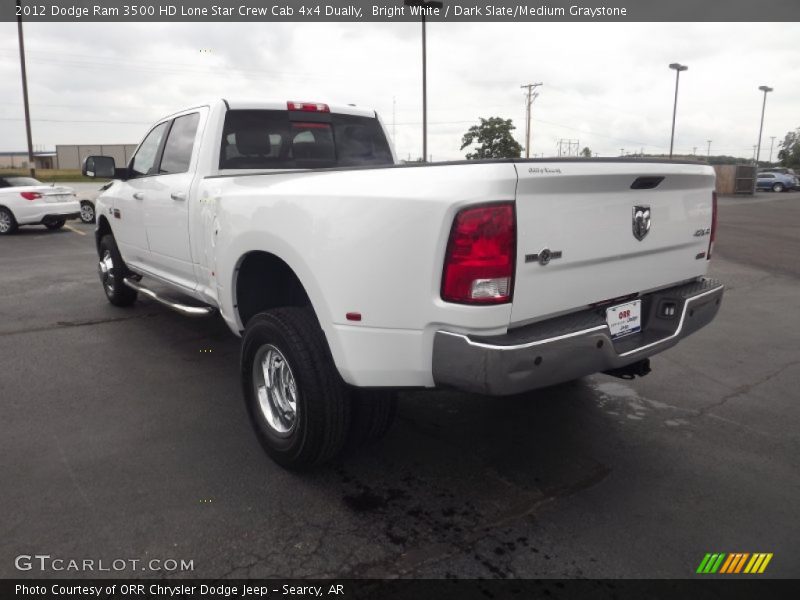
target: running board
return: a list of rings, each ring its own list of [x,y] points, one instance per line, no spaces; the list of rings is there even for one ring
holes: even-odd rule
[[[124,278],[123,281],[125,285],[134,290],[186,316],[197,317],[209,316],[214,312],[214,308],[207,306],[194,306],[178,303],[160,296],[156,293],[129,278]]]

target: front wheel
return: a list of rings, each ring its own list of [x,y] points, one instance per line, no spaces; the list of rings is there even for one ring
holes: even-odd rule
[[[95,211],[94,206],[91,202],[83,200],[80,204],[80,217],[81,221],[85,223],[90,224],[95,222]]]
[[[313,312],[309,308],[283,307],[256,314],[247,324],[243,338],[241,361],[241,380],[246,404],[253,427],[265,451],[279,464],[286,468],[297,469],[324,462],[338,455],[345,443],[350,417],[349,394],[335,367],[322,330]]]
[[[784,191],[784,185],[780,183],[776,183],[772,186],[772,190],[779,193]]]
[[[137,292],[124,284],[123,280],[128,272],[117,247],[114,237],[109,234],[102,237],[99,247],[98,273],[105,293],[110,303],[119,306],[128,306],[134,303],[137,297]]]

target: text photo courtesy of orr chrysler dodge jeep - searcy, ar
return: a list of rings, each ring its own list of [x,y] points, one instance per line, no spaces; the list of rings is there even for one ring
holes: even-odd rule
[[[397,389],[449,388],[490,395],[516,394],[602,372],[627,378],[649,373],[649,359],[710,322],[719,311],[723,284],[705,277],[713,250],[716,216],[713,168],[694,162],[611,159],[501,160],[399,165],[377,113],[358,107],[305,102],[239,102],[222,99],[178,112],[155,123],[125,167],[106,156],[87,157],[83,174],[114,180],[96,200],[96,240],[99,275],[108,300],[116,306],[132,305],[141,294],[192,317],[218,313],[242,342],[240,376],[248,411],[262,447],[281,465],[294,468],[330,460],[346,446],[382,437],[395,417]]]

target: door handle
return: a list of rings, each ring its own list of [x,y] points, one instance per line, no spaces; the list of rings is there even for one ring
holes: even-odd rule
[[[133,193],[133,198],[138,200],[142,200],[144,198],[144,194],[140,192],[137,192]]]
[[[171,192],[170,197],[174,200],[178,201],[182,201],[186,199],[186,194],[183,192]]]

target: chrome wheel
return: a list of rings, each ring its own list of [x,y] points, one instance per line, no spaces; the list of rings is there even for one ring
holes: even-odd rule
[[[270,428],[280,435],[285,436],[291,433],[296,425],[298,408],[297,399],[297,386],[290,365],[279,349],[270,344],[266,344],[259,349],[254,358],[253,379],[254,390],[258,399],[258,403],[263,416]]]
[[[109,250],[106,249],[98,264],[98,272],[102,283],[108,295],[113,295],[114,291],[114,270],[113,259]]]
[[[12,226],[11,216],[4,210],[0,210],[0,233],[6,233],[10,231]]]
[[[81,203],[80,213],[80,217],[82,221],[86,223],[90,223],[94,221],[95,215],[94,207],[89,203]]]

